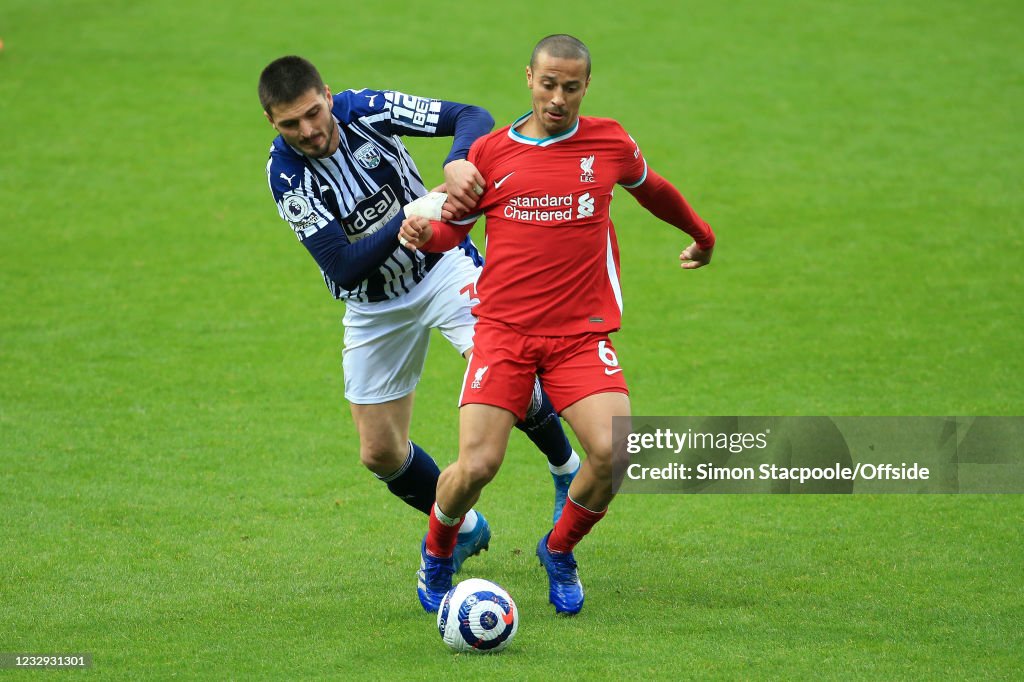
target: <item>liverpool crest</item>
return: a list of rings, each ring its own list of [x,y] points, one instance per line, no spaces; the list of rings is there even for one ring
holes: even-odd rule
[[[595,159],[595,155],[590,155],[592,156],[580,158],[580,164],[581,172],[580,181],[587,183],[595,182],[593,167]]]

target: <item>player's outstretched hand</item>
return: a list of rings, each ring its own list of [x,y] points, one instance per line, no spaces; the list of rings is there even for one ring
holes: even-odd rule
[[[451,219],[461,218],[474,209],[485,186],[485,180],[474,165],[466,160],[454,160],[444,166],[445,188],[449,198],[444,207],[452,213]]]
[[[711,260],[714,247],[704,250],[702,249],[694,242],[680,253],[681,268],[686,269],[694,269],[702,267],[708,264]]]
[[[432,236],[432,229],[429,218],[414,215],[405,219],[402,224],[398,237],[401,245],[413,250],[417,249],[430,240]]]

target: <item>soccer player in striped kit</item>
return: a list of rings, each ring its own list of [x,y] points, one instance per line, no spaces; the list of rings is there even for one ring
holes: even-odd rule
[[[472,215],[452,223],[411,216],[403,225],[399,240],[428,252],[443,251],[464,238],[478,217],[486,216],[488,259],[480,280],[475,343],[461,397],[459,458],[440,475],[436,502],[421,555],[420,602],[430,611],[451,586],[453,542],[462,518],[501,466],[511,428],[528,407],[534,373],[540,375],[555,407],[575,432],[587,456],[571,487],[563,515],[537,545],[537,553],[549,576],[549,598],[558,613],[578,614],[585,598],[572,549],[605,514],[613,495],[613,418],[631,415],[627,386],[609,335],[620,327],[622,306],[617,243],[609,212],[614,186],[622,185],[651,213],[695,239],[679,254],[683,269],[696,269],[710,262],[715,239],[711,228],[696,214],[675,187],[648,167],[636,143],[615,120],[578,116],[589,83],[591,66],[589,51],[579,40],[565,34],[544,38],[535,48],[526,72],[533,110],[506,127],[475,141],[467,158],[489,182]]]
[[[465,157],[472,142],[490,130],[494,120],[483,108],[389,91],[349,90],[333,96],[314,66],[302,57],[286,56],[271,62],[260,75],[258,92],[266,117],[280,135],[273,141],[266,169],[270,189],[279,213],[314,259],[332,296],[346,302],[343,362],[345,393],[359,434],[361,461],[399,498],[427,515],[433,506],[439,469],[431,456],[409,438],[414,391],[423,370],[431,328],[439,329],[460,354],[470,355],[475,320],[470,311],[478,302],[475,286],[483,260],[470,239],[462,239],[443,252],[428,255],[400,246],[397,236],[404,215],[413,212],[454,219],[475,207],[484,178]],[[555,516],[560,515],[569,484],[580,464],[548,399],[536,383],[529,408],[518,425],[548,457],[556,491]],[[443,205],[431,200],[412,159],[400,139],[400,135],[455,137],[444,167],[446,197]],[[492,532],[483,516],[470,510],[453,552],[455,567],[487,546]]]

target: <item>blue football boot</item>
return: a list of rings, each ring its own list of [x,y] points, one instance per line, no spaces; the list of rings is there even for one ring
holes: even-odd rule
[[[468,557],[477,555],[483,550],[488,550],[491,533],[488,522],[481,513],[477,512],[478,519],[477,524],[473,531],[469,533],[459,534],[456,546],[453,553],[453,568],[456,573],[460,571],[463,563]]]
[[[540,540],[537,549],[537,555],[547,572],[549,581],[549,601],[555,606],[556,614],[576,615],[581,610],[584,602],[584,590],[578,576],[577,565],[572,552],[565,553],[551,552],[547,546],[547,541],[551,531]]]
[[[570,485],[579,471],[579,466],[573,472],[565,474],[552,474],[555,490],[555,496],[553,516],[553,525],[556,525],[561,516],[568,497],[568,493]]]
[[[452,558],[437,558],[427,553],[425,545],[425,536],[421,545],[421,559],[420,568],[417,574],[417,593],[422,606],[428,612],[437,612],[443,598],[452,586],[452,577],[454,573]]]

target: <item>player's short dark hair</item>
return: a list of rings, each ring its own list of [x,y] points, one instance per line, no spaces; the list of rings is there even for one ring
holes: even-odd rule
[[[586,64],[586,74],[589,79],[591,72],[591,59],[589,51],[585,44],[573,36],[566,34],[554,34],[543,38],[534,48],[530,61],[530,68],[534,69],[538,56],[543,52],[553,57],[563,59],[575,59],[584,60]]]
[[[278,58],[265,67],[260,76],[258,90],[259,99],[264,111],[271,115],[271,106],[293,102],[311,89],[323,92],[325,87],[322,78],[313,64],[302,57],[292,55]]]

